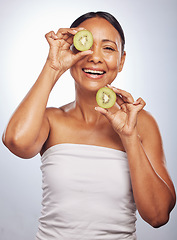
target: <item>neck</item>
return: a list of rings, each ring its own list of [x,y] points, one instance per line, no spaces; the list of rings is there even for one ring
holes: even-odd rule
[[[78,116],[81,116],[86,123],[97,123],[101,118],[102,120],[102,115],[94,110],[97,105],[96,98],[96,91],[88,91],[84,89],[80,89],[79,87],[76,87],[76,105],[75,107],[77,111]]]

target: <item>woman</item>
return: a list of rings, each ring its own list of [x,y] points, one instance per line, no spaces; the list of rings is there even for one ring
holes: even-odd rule
[[[104,12],[84,14],[73,23],[70,28],[59,29],[57,33],[49,32],[46,37],[50,47],[49,54],[41,74],[12,117],[3,136],[3,142],[14,154],[22,158],[31,158],[40,152],[42,156],[43,190],[43,209],[38,232],[36,238],[41,240],[78,239],[92,240],[97,239],[136,239],[136,230],[135,226],[137,209],[144,220],[154,227],[159,227],[168,222],[169,215],[175,204],[176,199],[174,187],[165,165],[165,158],[161,138],[158,127],[153,117],[143,109],[145,105],[144,100],[140,98],[135,101],[129,92],[111,86],[118,73],[122,71],[126,54],[124,50],[125,39],[122,28],[113,16]],[[76,101],[59,108],[46,108],[48,98],[53,87],[63,73],[69,69],[75,81]],[[95,97],[97,90],[105,86],[111,87],[117,96],[117,103],[108,111],[97,106]],[[81,29],[86,29],[92,32],[94,40],[92,48],[84,52],[78,52],[72,45],[74,35]]]

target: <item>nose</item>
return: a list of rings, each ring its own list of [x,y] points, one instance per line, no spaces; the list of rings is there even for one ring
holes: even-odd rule
[[[88,56],[88,61],[91,62],[96,63],[94,64],[101,63],[103,62],[101,50],[97,45],[93,44],[92,48],[90,49],[94,52]]]

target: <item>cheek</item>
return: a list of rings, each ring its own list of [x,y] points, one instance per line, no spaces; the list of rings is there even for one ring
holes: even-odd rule
[[[117,70],[118,72],[120,62],[119,58],[116,56],[110,56],[107,60],[107,62],[109,69],[115,71],[113,70]]]

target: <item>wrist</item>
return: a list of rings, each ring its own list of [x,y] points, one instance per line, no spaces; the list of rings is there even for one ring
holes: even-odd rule
[[[55,84],[60,77],[60,76],[65,72],[61,70],[63,69],[56,68],[52,65],[50,60],[47,59],[45,64],[44,66],[44,70],[49,74],[52,79],[54,84]]]
[[[125,134],[123,135],[120,134],[120,137],[125,149],[126,149],[126,151],[130,148],[134,146],[137,142],[141,141],[140,138],[140,137],[136,128],[135,127],[134,131],[131,132],[133,133],[126,135]]]

